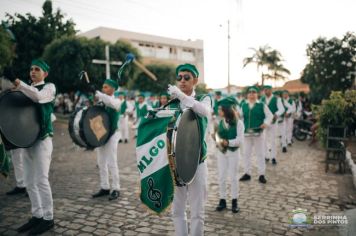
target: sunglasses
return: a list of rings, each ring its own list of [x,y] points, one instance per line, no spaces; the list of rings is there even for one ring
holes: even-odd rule
[[[191,76],[187,74],[183,75],[178,75],[176,79],[177,81],[181,81],[183,78],[185,81],[189,81],[191,78]]]

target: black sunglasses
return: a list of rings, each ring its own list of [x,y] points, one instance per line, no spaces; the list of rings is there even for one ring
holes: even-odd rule
[[[185,81],[189,81],[191,78],[191,76],[187,74],[183,75],[182,77],[182,75],[178,75],[176,79],[177,81],[181,81],[183,78]]]

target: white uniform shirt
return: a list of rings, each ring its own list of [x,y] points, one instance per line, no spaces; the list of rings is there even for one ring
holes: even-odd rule
[[[26,84],[25,84],[22,80],[17,88],[17,90],[18,90],[22,92],[33,101],[36,103],[40,103],[42,104],[50,102],[54,100],[55,98],[56,89],[54,84],[50,83],[48,83],[44,86],[42,90],[39,90],[35,87],[37,86],[45,84],[44,80],[36,84],[34,82],[31,86]]]

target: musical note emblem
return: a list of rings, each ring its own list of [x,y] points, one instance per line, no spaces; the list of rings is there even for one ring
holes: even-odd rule
[[[149,177],[147,182],[149,186],[148,193],[147,193],[149,200],[150,200],[155,203],[155,207],[158,208],[160,208],[162,205],[161,201],[162,195],[160,191],[156,189],[154,189],[154,182],[153,178]]]

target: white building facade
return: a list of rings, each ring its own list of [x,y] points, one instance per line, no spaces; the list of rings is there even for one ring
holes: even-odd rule
[[[126,41],[130,43],[139,50],[143,58],[143,64],[158,63],[163,63],[175,65],[175,66],[182,63],[190,63],[196,65],[200,73],[199,80],[200,83],[204,83],[204,59],[203,40],[182,40],[163,37],[115,29],[104,27],[99,27],[78,35],[89,38],[98,38],[109,42],[114,43],[118,40]]]

